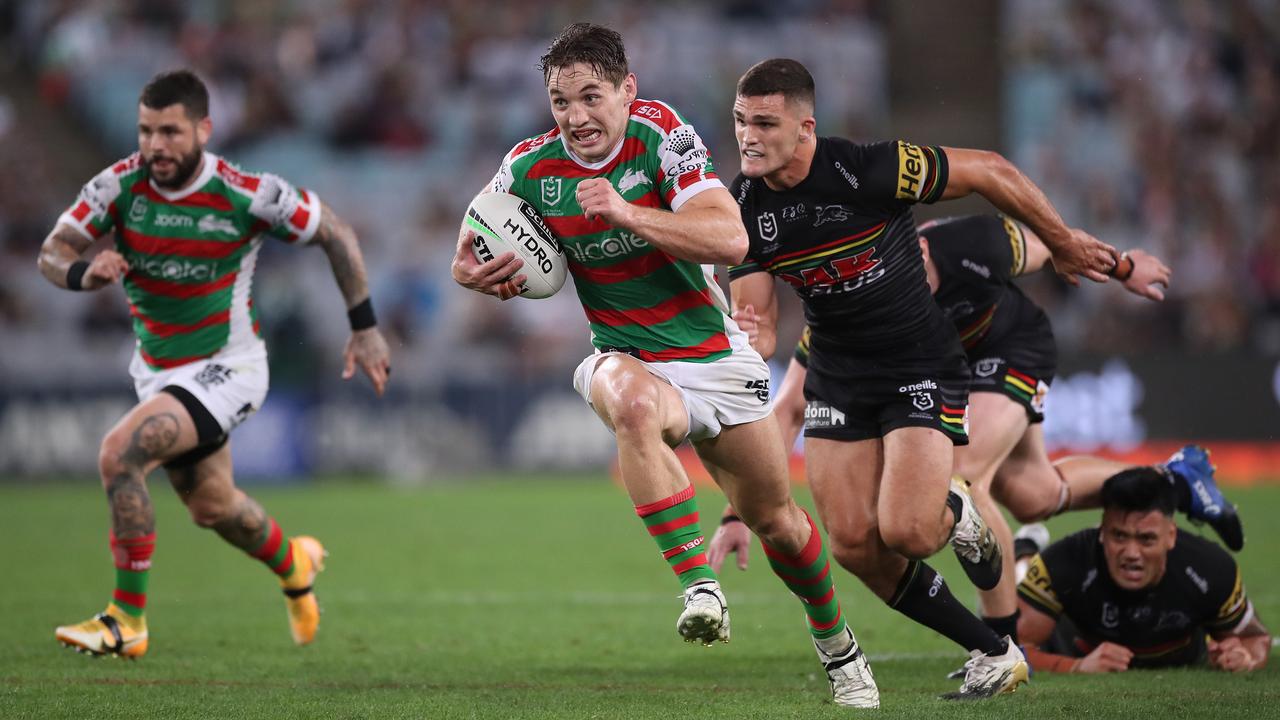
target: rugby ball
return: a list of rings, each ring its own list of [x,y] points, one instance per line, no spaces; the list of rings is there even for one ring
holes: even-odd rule
[[[474,234],[472,251],[477,260],[484,263],[510,250],[525,263],[518,273],[526,275],[527,279],[520,289],[520,296],[528,298],[546,298],[555,294],[564,285],[567,269],[567,262],[560,242],[549,229],[541,216],[533,206],[517,196],[505,193],[484,193],[475,198],[467,210],[465,223]]]

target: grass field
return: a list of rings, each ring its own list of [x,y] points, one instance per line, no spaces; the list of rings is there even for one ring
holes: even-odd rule
[[[266,570],[193,525],[161,480],[154,482],[159,538],[149,594],[150,653],[138,662],[78,656],[53,642],[52,627],[99,611],[109,596],[113,573],[106,546],[107,511],[96,482],[51,486],[0,486],[0,527],[11,549],[1,555],[0,718],[309,718],[495,717],[506,718],[824,718],[849,714],[832,705],[797,605],[771,574],[756,546],[749,572],[725,571],[724,583],[733,611],[733,643],[709,649],[683,644],[674,633],[678,588],[619,489],[603,478],[475,479],[409,491],[353,482],[253,491],[287,531],[317,534],[332,554],[317,589],[325,612],[318,642],[303,649],[291,645],[278,589]],[[1175,717],[1280,718],[1279,663],[1249,677],[1206,670],[1132,673],[1105,677],[1038,676],[1018,694],[986,703],[949,704],[934,697],[956,686],[943,676],[964,658],[949,642],[891,612],[846,574],[838,582],[848,617],[870,655],[883,697],[879,717],[1036,718]],[[1280,485],[1230,492],[1242,504],[1249,544],[1240,557],[1247,585],[1261,617],[1280,630],[1280,581],[1273,548],[1280,546]],[[964,600],[974,596],[951,556],[934,559]],[[1095,521],[1092,512],[1051,522],[1055,536]],[[716,492],[701,493],[705,529],[724,502]]]

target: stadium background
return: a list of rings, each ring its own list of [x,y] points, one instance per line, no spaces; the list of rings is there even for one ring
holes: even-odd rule
[[[729,109],[735,77],[763,56],[793,55],[815,71],[821,133],[1000,149],[1044,188],[1067,220],[1122,248],[1144,247],[1170,261],[1176,283],[1162,306],[1140,301],[1113,287],[1066,288],[1048,273],[1022,282],[1051,311],[1065,370],[1050,396],[1048,434],[1056,451],[1093,450],[1155,459],[1186,439],[1209,442],[1243,514],[1250,545],[1238,558],[1261,618],[1280,618],[1280,586],[1270,548],[1280,542],[1280,443],[1280,1],[880,0],[761,0],[502,3],[490,0],[190,0],[0,0],[0,532],[8,547],[0,563],[0,717],[673,717],[848,717],[819,701],[827,689],[799,630],[797,609],[755,553],[751,570],[725,578],[734,611],[734,644],[705,654],[668,638],[675,588],[627,512],[623,491],[602,479],[614,453],[611,439],[570,388],[569,370],[589,348],[583,315],[568,290],[551,301],[499,303],[456,288],[446,270],[463,207],[515,141],[551,127],[535,62],[552,33],[574,19],[609,23],[624,32],[643,95],[670,101],[696,123],[726,180],[737,171]],[[321,640],[301,652],[287,640],[276,591],[261,569],[191,525],[160,477],[152,480],[160,535],[151,595],[153,649],[141,663],[84,663],[55,648],[49,629],[98,608],[110,583],[105,514],[94,465],[100,436],[134,400],[125,370],[133,342],[122,292],[80,295],[53,289],[34,268],[38,245],[85,179],[135,148],[136,94],[153,72],[185,64],[201,72],[213,89],[214,149],[249,169],[273,171],[316,191],[359,230],[396,373],[387,398],[375,402],[366,382],[337,379],[347,321],[322,252],[267,245],[256,288],[273,366],[270,401],[233,439],[239,477],[287,529],[318,534],[333,553],[318,590],[326,611]],[[945,708],[951,717],[1204,717],[1266,717],[1280,700],[1277,664],[1243,679],[1207,672],[1132,673],[1122,677],[1042,677],[1009,702]],[[938,714],[944,674],[964,659],[944,639],[891,613],[845,575],[839,589],[884,691],[883,718]],[[987,210],[980,200],[920,209],[919,218]],[[1052,520],[1054,536],[1095,521],[1084,512]],[[701,492],[705,530],[724,500]],[[961,574],[948,552],[930,561],[951,578]],[[800,332],[794,304],[784,338]]]
[[[357,472],[416,482],[483,468],[591,469],[609,463],[611,439],[569,388],[570,370],[589,349],[585,324],[571,291],[548,301],[497,303],[454,286],[446,270],[462,209],[515,141],[551,126],[535,63],[551,33],[575,18],[592,17],[623,30],[644,96],[666,99],[691,118],[710,145],[722,178],[737,170],[729,111],[735,77],[755,59],[793,54],[812,68],[818,83],[820,132],[1000,149],[1043,187],[1068,221],[1121,248],[1146,247],[1174,267],[1174,287],[1162,306],[1107,288],[1068,289],[1049,273],[1024,281],[1053,318],[1065,372],[1050,395],[1049,438],[1055,448],[1131,450],[1146,441],[1215,440],[1228,473],[1252,478],[1280,419],[1280,19],[1275,0],[1086,2],[1067,0],[895,3],[855,0],[508,4],[488,1],[336,0],[285,3],[134,1],[0,2],[0,254],[0,476],[19,477],[92,473],[98,437],[133,399],[125,370],[133,340],[122,292],[113,288],[91,299],[52,288],[33,269],[39,242],[84,180],[134,149],[137,91],[156,70],[186,65],[200,71],[212,88],[213,148],[249,169],[270,170],[315,190],[358,229],[369,266],[374,300],[394,353],[395,379],[387,401],[336,381],[346,329],[340,301],[322,253],[268,245],[260,263],[257,293],[273,365],[271,401],[235,438],[240,475],[268,481]],[[922,209],[920,217],[986,209],[974,201]],[[783,338],[796,336],[799,312],[790,303]],[[1243,456],[1222,441],[1252,442]]]

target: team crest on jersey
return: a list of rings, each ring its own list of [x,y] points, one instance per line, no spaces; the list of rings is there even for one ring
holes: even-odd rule
[[[147,213],[147,207],[148,203],[146,197],[142,196],[136,196],[131,204],[128,217],[129,221],[133,223],[140,223],[144,221]]]
[[[618,190],[620,194],[624,194],[634,188],[644,185],[652,185],[651,181],[643,170],[631,168],[626,171],[619,181],[618,186]]]
[[[548,205],[558,205],[562,199],[563,178],[559,177],[545,177],[541,179],[541,191],[542,201]]]
[[[775,215],[771,212],[767,211],[758,216],[758,226],[760,237],[766,242],[776,239],[778,231],[778,225]]]
[[[198,232],[205,233],[221,232],[231,234],[238,234],[238,230],[230,219],[211,214],[207,214],[200,218],[197,225]]]
[[[821,205],[815,206],[816,218],[813,227],[817,227],[830,222],[841,222],[848,219],[849,214],[843,206],[836,204],[834,205]]]

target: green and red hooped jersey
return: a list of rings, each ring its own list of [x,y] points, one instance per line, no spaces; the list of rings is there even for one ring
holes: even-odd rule
[[[576,185],[586,179],[606,177],[625,200],[637,206],[678,210],[686,201],[704,190],[723,187],[715,172],[709,152],[694,128],[669,106],[660,102],[636,99],[632,104],[624,138],[607,158],[595,163],[587,163],[570,152],[558,129],[520,142],[508,153],[489,189],[514,194],[531,203],[561,240],[597,349],[622,348],[649,362],[675,361],[708,362],[730,355],[728,305],[714,277],[714,267],[675,258],[627,230],[585,218],[576,200]]]
[[[205,151],[201,173],[183,190],[174,192],[158,187],[151,180],[138,152],[109,167],[84,185],[77,200],[58,220],[94,240],[115,229],[115,247],[130,264],[123,282],[142,359],[155,371],[176,367],[224,352],[234,352],[263,346],[252,296],[252,276],[264,235],[292,243],[306,243],[313,237],[320,222],[321,204],[315,193],[294,187],[276,175],[245,172],[214,154]]]

